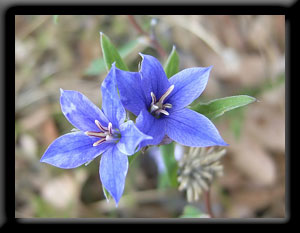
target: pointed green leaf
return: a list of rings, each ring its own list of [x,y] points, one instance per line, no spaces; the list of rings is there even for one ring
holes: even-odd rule
[[[100,58],[92,61],[88,68],[85,70],[84,74],[87,75],[98,75],[105,71],[106,70],[106,66],[104,58]],[[127,43],[119,49],[118,50],[119,53],[122,59],[123,59],[131,53],[137,49],[137,47],[141,45],[141,39],[139,38],[135,39],[137,40],[132,40]]]
[[[176,47],[174,45],[170,54],[164,67],[165,72],[168,78],[172,77],[174,74],[178,73],[179,69],[179,57],[176,51]]]
[[[243,106],[247,105],[256,101],[256,98],[250,96],[244,95],[239,95],[237,96],[232,96],[213,100],[207,103],[203,103],[195,104],[197,105],[191,107],[191,109],[204,115],[210,119],[213,119],[218,117],[222,115],[226,112]]]
[[[100,32],[100,39],[103,57],[105,62],[107,71],[109,71],[113,63],[116,62],[116,67],[122,70],[128,71],[128,68],[122,59],[118,51],[113,44],[112,44],[110,40],[104,33]]]

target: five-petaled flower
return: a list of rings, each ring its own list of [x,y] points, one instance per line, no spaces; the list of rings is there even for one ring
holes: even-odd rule
[[[53,165],[60,168],[68,169],[77,167],[94,159],[99,155],[102,154],[100,162],[100,177],[102,184],[114,199],[117,205],[123,193],[128,166],[128,155],[134,154],[138,146],[144,140],[153,138],[144,134],[137,128],[131,120],[124,122],[126,118],[126,112],[120,101],[115,79],[116,71],[115,64],[113,64],[111,69],[101,86],[102,96],[102,111],[95,105],[84,95],[76,91],[62,90],[60,100],[62,112],[71,124],[76,127],[79,131],[66,134],[56,139],[47,149],[40,161]]]
[[[222,138],[213,123],[206,117],[186,107],[199,97],[205,88],[207,83],[211,67],[207,67],[191,68],[185,69],[168,79],[161,65],[157,59],[149,55],[140,54],[143,58],[140,71],[138,72],[129,72],[116,69],[116,78],[121,100],[125,108],[137,116],[136,121],[136,125],[142,132],[153,137],[153,139],[143,141],[139,146],[154,145],[159,144],[166,135],[173,140],[183,145],[195,147],[203,147],[219,145],[222,146],[228,145]]]

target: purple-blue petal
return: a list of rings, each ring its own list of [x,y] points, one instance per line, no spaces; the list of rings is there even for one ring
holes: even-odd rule
[[[110,143],[104,143],[94,147],[92,144],[100,139],[95,137],[90,137],[84,134],[83,132],[79,131],[80,132],[69,133],[62,136],[56,139],[47,149],[39,162],[44,162],[60,168],[68,169],[77,167],[92,160],[99,155],[109,148],[114,145]]]
[[[133,121],[130,120],[120,125],[120,132],[121,136],[120,140],[117,144],[118,149],[123,153],[127,155],[131,155],[135,153],[138,146],[141,142],[145,140],[152,139],[152,137],[144,134],[134,125]]]
[[[177,111],[171,111],[169,116],[166,119],[166,132],[169,137],[175,141],[183,145],[188,146],[196,147],[219,146],[227,146],[228,144],[223,140],[218,131],[212,122],[205,116],[187,108],[182,109]]]
[[[113,64],[108,74],[102,83],[101,87],[102,95],[102,109],[104,113],[113,126],[113,128],[117,128],[120,126],[119,125],[123,123],[126,117],[126,112],[120,100],[120,98],[117,90],[116,81],[116,71],[115,64]]]
[[[146,110],[142,110],[136,119],[136,127],[145,134],[153,137],[153,139],[149,140],[145,140],[140,143],[140,147],[143,147],[149,145],[156,145],[160,143],[163,139],[165,135],[165,119],[166,118],[162,117],[158,119],[153,116]]]
[[[207,67],[191,68],[185,69],[171,77],[169,81],[173,86],[174,84],[174,89],[166,100],[165,102],[172,104],[174,110],[183,108],[192,103],[195,99],[199,97],[205,88],[208,80],[210,71],[212,67]]]
[[[116,68],[116,80],[118,88],[120,94],[120,98],[122,103],[125,108],[137,116],[140,112],[142,108],[143,109],[147,108],[146,103],[146,98],[143,91],[141,84],[141,77],[139,72],[131,72],[120,70]]]
[[[167,90],[171,85],[166,75],[162,66],[158,60],[154,57],[149,55],[140,54],[143,58],[140,72],[141,76],[141,81],[142,87],[144,91],[146,99],[147,107],[149,107],[152,99],[151,96],[151,92],[153,92],[158,100]]]
[[[117,205],[123,193],[125,184],[125,179],[127,174],[128,168],[128,156],[120,152],[116,146],[113,147],[109,148],[108,150],[104,152],[101,158],[100,165],[100,171],[99,171],[102,184],[114,199]]]
[[[77,128],[82,131],[97,131],[99,130],[95,123],[95,120],[98,120],[103,126],[107,126],[108,122],[107,118],[99,108],[94,104],[84,95],[79,92],[70,90],[61,90],[61,98],[60,96],[61,109],[63,113],[70,123]]]

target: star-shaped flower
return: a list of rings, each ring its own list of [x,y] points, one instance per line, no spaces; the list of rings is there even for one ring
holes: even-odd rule
[[[128,160],[127,156],[135,153],[138,145],[144,140],[153,138],[146,135],[139,130],[131,120],[124,122],[126,118],[126,112],[121,102],[117,91],[115,79],[116,71],[114,63],[111,69],[101,86],[102,96],[102,111],[85,96],[77,91],[61,90],[61,95],[60,100],[62,112],[71,124],[76,127],[79,131],[66,134],[56,139],[47,149],[40,161],[47,163],[60,168],[68,169],[77,167],[94,159],[102,153],[100,164],[100,178],[104,186],[114,199],[117,205],[123,193],[128,166]]]
[[[207,67],[191,68],[185,69],[168,79],[159,61],[155,58],[149,55],[139,54],[143,57],[141,68],[139,72],[129,72],[116,69],[116,78],[121,100],[125,108],[137,116],[136,125],[142,132],[153,137],[153,139],[143,141],[140,146],[155,145],[159,144],[166,135],[173,140],[184,145],[194,147],[203,147],[219,145],[222,146],[228,145],[222,138],[213,123],[206,117],[186,107],[199,97],[205,88],[207,83],[211,67]]]

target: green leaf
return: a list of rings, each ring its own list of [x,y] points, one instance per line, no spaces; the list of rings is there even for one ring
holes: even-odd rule
[[[168,78],[172,77],[174,74],[178,73],[179,69],[179,57],[176,51],[176,47],[174,45],[172,49],[172,50],[168,58],[164,67],[165,72]]]
[[[209,216],[201,211],[197,208],[193,206],[189,205],[186,205],[184,209],[183,214],[179,217],[182,218],[209,218]]]
[[[172,143],[165,145],[161,145],[160,147],[160,151],[163,158],[164,163],[166,170],[166,175],[168,178],[168,185],[171,187],[178,187],[177,174],[178,165],[174,155],[175,148],[175,144],[173,141]],[[161,179],[165,179],[166,178],[162,176]],[[166,184],[165,180],[163,183]]]
[[[256,98],[250,96],[244,95],[239,95],[237,96],[232,96],[213,100],[207,103],[203,103],[195,104],[197,105],[191,107],[191,109],[204,115],[210,119],[213,119],[218,117],[222,115],[226,112],[243,106],[247,105],[256,101]]]
[[[103,55],[107,71],[109,71],[113,63],[116,62],[116,67],[122,70],[128,71],[128,68],[122,59],[118,51],[108,38],[104,33],[100,32],[100,39],[102,50]]]
[[[105,71],[106,70],[106,66],[105,62],[103,58],[101,58],[93,60],[89,67],[85,70],[84,74],[87,75],[98,75]],[[132,40],[127,43],[119,49],[118,50],[119,53],[122,59],[123,59],[135,50],[141,43],[141,39],[139,38],[135,40]]]

